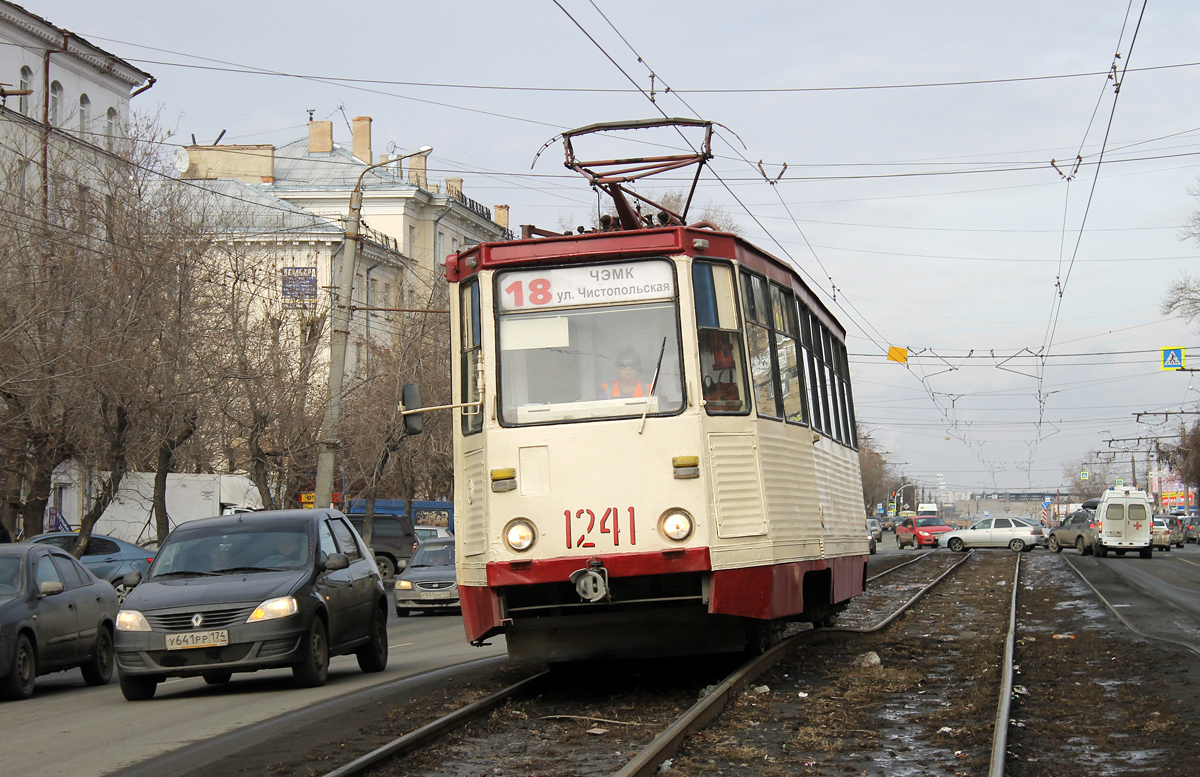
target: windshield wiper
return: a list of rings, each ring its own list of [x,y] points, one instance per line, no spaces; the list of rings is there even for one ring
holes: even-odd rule
[[[210,574],[225,574],[251,572],[283,571],[283,568],[273,567],[247,566],[238,566],[240,567],[224,568],[215,570]]]
[[[161,578],[179,576],[213,576],[217,573],[195,570],[180,570],[170,572],[158,573],[153,576],[155,578]]]
[[[650,406],[650,397],[654,396],[654,392],[656,391],[661,363],[665,353],[665,348],[668,338],[664,336],[660,352],[652,378],[649,395],[646,399],[646,406],[643,413],[639,429],[639,435],[643,433],[645,422]]]

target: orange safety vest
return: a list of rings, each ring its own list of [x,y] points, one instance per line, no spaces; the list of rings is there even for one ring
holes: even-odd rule
[[[605,395],[611,398],[622,398],[619,381],[614,381],[611,385],[606,382],[601,384],[603,390]],[[649,385],[638,381],[633,392],[629,397],[631,398],[638,398],[650,395]]]

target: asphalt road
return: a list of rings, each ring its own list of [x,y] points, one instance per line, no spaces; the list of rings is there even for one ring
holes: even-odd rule
[[[78,669],[40,677],[32,699],[0,704],[0,738],[4,742],[0,775],[99,777],[235,729],[253,730],[258,724],[347,695],[369,695],[370,689],[394,683],[415,674],[505,653],[504,639],[494,640],[490,647],[474,648],[466,644],[460,617],[451,615],[415,616],[389,619],[389,665],[383,673],[363,674],[352,655],[333,658],[326,687],[297,690],[288,669],[237,675],[225,686],[208,686],[201,678],[171,679],[160,685],[153,701],[133,703],[125,701],[116,682],[95,689],[85,685]],[[156,758],[151,774],[174,773],[161,758]]]

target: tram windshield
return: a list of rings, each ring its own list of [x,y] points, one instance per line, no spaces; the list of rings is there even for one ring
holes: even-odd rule
[[[677,413],[682,409],[681,364],[674,273],[667,261],[646,261],[620,264],[499,273],[497,286],[500,351],[500,404],[504,424],[524,424]]]

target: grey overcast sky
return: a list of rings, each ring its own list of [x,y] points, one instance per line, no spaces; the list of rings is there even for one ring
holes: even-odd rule
[[[608,2],[585,0],[485,2],[209,2],[185,6],[140,0],[45,0],[26,7],[154,74],[159,82],[134,102],[135,111],[159,112],[181,142],[202,142],[283,144],[304,134],[308,114],[334,121],[336,140],[349,143],[348,117],[373,116],[375,153],[432,145],[431,176],[463,176],[467,195],[487,205],[510,204],[513,222],[552,228],[589,223],[597,200],[581,179],[563,168],[557,144],[531,168],[536,151],[559,131],[596,122],[672,115],[710,119],[723,125],[698,200],[726,209],[750,240],[800,267],[847,328],[860,425],[913,477],[942,475],[949,489],[1053,488],[1065,482],[1064,466],[1111,447],[1107,440],[1178,433],[1180,417],[1134,419],[1135,411],[1197,409],[1188,375],[1159,370],[1160,348],[1183,347],[1200,368],[1200,334],[1158,311],[1166,286],[1183,271],[1200,272],[1200,247],[1182,234],[1199,203],[1189,192],[1200,175],[1200,3],[1190,0],[1124,0],[1012,0],[1008,2]],[[679,140],[648,135],[624,148],[646,153]],[[909,348],[907,366],[884,360],[888,345]],[[1120,81],[1119,98],[1107,74],[1115,63]]]

